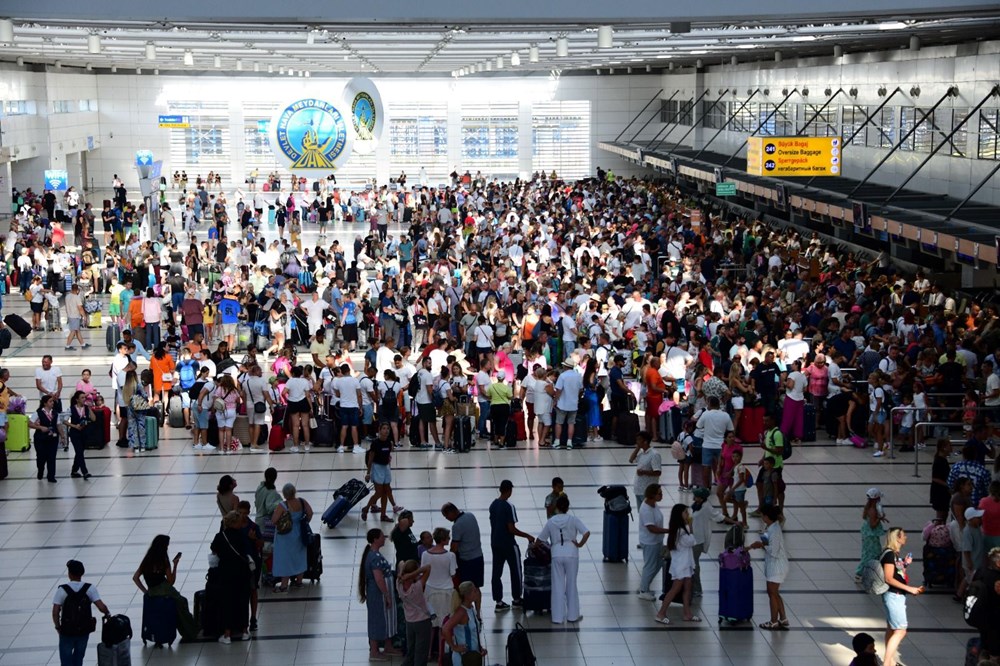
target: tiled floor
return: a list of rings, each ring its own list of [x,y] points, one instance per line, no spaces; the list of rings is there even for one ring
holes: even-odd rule
[[[629,450],[609,441],[574,451],[487,451],[480,448],[461,456],[403,450],[394,459],[396,499],[416,512],[416,531],[444,525],[437,509],[448,500],[476,514],[488,542],[488,506],[501,479],[511,479],[522,530],[537,532],[544,522],[543,500],[553,476],[562,476],[576,513],[592,529],[592,540],[582,552],[579,582],[584,619],[577,625],[553,626],[547,617],[512,611],[494,616],[488,589],[484,591],[488,663],[503,663],[506,634],[520,621],[529,629],[541,666],[678,664],[708,666],[759,664],[806,666],[849,663],[851,635],[862,629],[880,638],[884,623],[879,599],[861,593],[852,581],[859,550],[859,517],[866,487],[878,484],[885,492],[889,521],[918,533],[928,519],[929,456],[915,480],[911,453],[893,461],[872,459],[869,453],[830,445],[825,440],[799,448],[787,467],[787,542],[793,566],[783,591],[792,626],[789,632],[770,633],[754,628],[721,629],[716,625],[718,569],[709,558],[702,562],[706,596],[698,601],[703,624],[663,627],[652,622],[654,606],[635,597],[641,559],[620,565],[601,561],[601,501],[595,490],[603,484],[632,482]],[[154,534],[170,534],[172,552],[183,551],[178,587],[189,598],[204,585],[209,541],[219,522],[213,496],[219,476],[228,473],[238,478],[238,494],[249,499],[267,466],[279,469],[279,484],[290,481],[318,508],[327,505],[335,488],[361,471],[362,457],[318,448],[307,454],[198,454],[189,447],[185,432],[165,429],[157,452],[134,458],[113,447],[88,454],[92,480],[68,479],[70,454],[59,452],[58,485],[36,481],[32,454],[9,454],[10,477],[0,483],[3,510],[0,519],[0,665],[59,663],[50,617],[52,592],[64,579],[64,562],[80,558],[112,612],[128,613],[138,636],[142,598],[130,579]],[[367,664],[366,612],[354,593],[365,529],[356,509],[336,530],[322,529],[325,573],[320,583],[277,597],[263,591],[258,634],[250,643],[177,645],[165,650],[144,648],[137,636],[132,643],[132,661],[165,664]],[[934,592],[909,601],[910,632],[902,647],[907,666],[959,664],[969,634],[950,592]],[[12,370],[12,389],[34,396],[33,371],[44,353],[53,353],[71,388],[84,367],[90,367],[103,393],[109,394],[103,329],[84,333],[95,347],[87,352],[65,352],[58,333],[35,333],[3,354],[0,364]],[[755,620],[768,619],[760,560],[756,562]],[[679,500],[672,461],[666,465],[664,506]],[[5,312],[25,310],[16,294],[5,302]],[[722,527],[715,528],[714,553],[722,543]],[[919,560],[919,536],[910,541]],[[910,575],[921,578],[919,562]]]

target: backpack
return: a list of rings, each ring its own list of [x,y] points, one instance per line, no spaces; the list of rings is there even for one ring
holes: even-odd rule
[[[880,596],[889,590],[889,586],[885,578],[883,565],[880,560],[888,550],[883,550],[879,558],[871,559],[865,562],[862,568],[861,575],[861,581],[862,587],[867,593]]]
[[[506,648],[507,666],[535,666],[537,662],[530,643],[528,633],[520,623],[516,623],[515,629],[508,634]]]
[[[181,363],[177,364],[179,380],[181,386],[192,386],[197,377],[197,372],[198,364],[193,361],[182,361]]]
[[[968,625],[980,631],[984,631],[989,627],[991,620],[988,605],[985,598],[988,593],[983,579],[977,578],[969,586],[967,594],[964,603],[963,616]]]
[[[8,349],[11,345],[12,339],[12,335],[10,331],[7,327],[2,328],[4,329],[0,329],[0,354],[4,350]]]
[[[419,377],[420,373],[419,371],[411,377],[407,389],[408,396],[412,398],[416,398],[419,393],[420,389],[420,379]]]
[[[75,591],[67,583],[60,586],[68,595],[61,606],[60,620],[61,634],[68,636],[79,637],[88,635],[96,630],[96,620],[92,613],[90,600],[87,593],[90,587],[89,583],[82,585],[79,591]]]
[[[120,614],[104,618],[102,629],[102,638],[101,642],[107,647],[111,647],[127,640],[131,639],[133,635],[130,621],[127,615]]]
[[[442,393],[440,383],[434,389],[432,393],[432,403],[435,409],[439,409],[443,406],[445,401],[445,397]]]
[[[379,414],[389,414],[395,412],[397,407],[397,402],[396,383],[393,383],[391,387],[387,385],[385,394],[382,397],[379,407]]]

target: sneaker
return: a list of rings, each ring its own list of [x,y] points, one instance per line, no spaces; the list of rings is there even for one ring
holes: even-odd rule
[[[649,601],[656,601],[656,596],[651,592],[648,591],[644,592],[640,592],[637,597],[642,600]]]
[[[523,600],[521,599],[516,599],[512,600],[511,605],[514,608],[519,608],[523,607]]]
[[[310,452],[312,447],[310,446],[312,445],[305,445],[304,447],[304,451],[306,452]]]
[[[248,630],[247,632],[242,633],[241,640],[244,641],[248,641],[251,639],[251,635]]]
[[[249,631],[252,632],[256,632],[258,628],[258,626],[256,618],[251,618],[249,626]]]
[[[568,450],[572,450],[574,447],[574,445],[570,442],[568,442],[566,447]]]
[[[500,612],[510,610],[511,606],[503,601],[498,601],[495,606],[495,612]]]
[[[762,515],[760,510],[755,510],[749,513],[749,517],[760,518]]]
[[[218,638],[218,642],[222,644],[231,644],[231,638],[227,637],[223,635]]]
[[[456,454],[456,450],[454,448],[444,449],[443,453],[448,454]]]
[[[91,347],[91,344],[87,343],[84,343],[82,346],[83,349],[87,349]]]
[[[210,444],[206,444],[203,446],[203,450],[212,451],[216,450],[217,447],[214,446]]]
[[[342,446],[338,446],[336,450],[337,453],[345,453],[346,451],[346,447]]]
[[[299,451],[299,447],[297,446],[292,446],[289,450],[293,453],[298,453]]]
[[[880,450],[878,450],[873,453],[873,457],[881,457],[885,454]]]
[[[75,351],[75,347],[73,346],[65,346],[64,349],[66,351]]]
[[[202,444],[197,444],[193,446],[194,451],[195,450],[203,450],[203,448],[204,448]]]
[[[356,454],[364,454],[366,451],[363,447],[356,445],[353,448],[353,453]]]

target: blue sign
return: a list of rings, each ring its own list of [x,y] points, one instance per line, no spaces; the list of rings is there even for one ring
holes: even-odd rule
[[[137,150],[135,161],[136,166],[152,166],[154,160],[152,151],[148,150]]]
[[[154,161],[150,170],[149,177],[152,180],[159,180],[162,174],[163,161]]]
[[[257,131],[260,133],[267,133],[269,130],[269,120],[257,120]]]
[[[161,128],[190,128],[190,116],[174,115],[158,115],[158,126]]]
[[[43,188],[54,191],[66,191],[68,188],[68,172],[65,170],[44,170],[44,178],[45,184]]]
[[[331,171],[338,167],[350,156],[351,138],[344,115],[330,103],[317,99],[302,99],[286,107],[277,118],[276,137],[277,141],[276,152],[290,162],[288,166],[292,171],[309,170]]]
[[[88,151],[93,150],[95,145],[94,138],[93,136],[88,136],[87,139],[87,149]]]

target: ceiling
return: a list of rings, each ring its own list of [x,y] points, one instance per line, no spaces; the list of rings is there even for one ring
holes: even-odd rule
[[[266,72],[311,75],[358,73],[397,75],[475,76],[558,71],[565,73],[601,69],[659,71],[673,66],[714,65],[775,59],[775,51],[785,58],[834,54],[834,47],[850,52],[907,48],[914,35],[922,46],[1000,38],[1000,8],[991,14],[979,8],[963,12],[942,6],[937,13],[921,13],[918,18],[868,17],[863,20],[828,15],[818,22],[805,19],[731,22],[714,19],[691,23],[641,22],[614,25],[610,47],[600,48],[597,24],[547,23],[467,23],[439,24],[399,22],[370,25],[355,23],[282,23],[152,20],[122,21],[12,17],[13,42],[0,43],[0,60],[69,67],[196,73]],[[560,38],[565,38],[565,56],[560,53]]]

